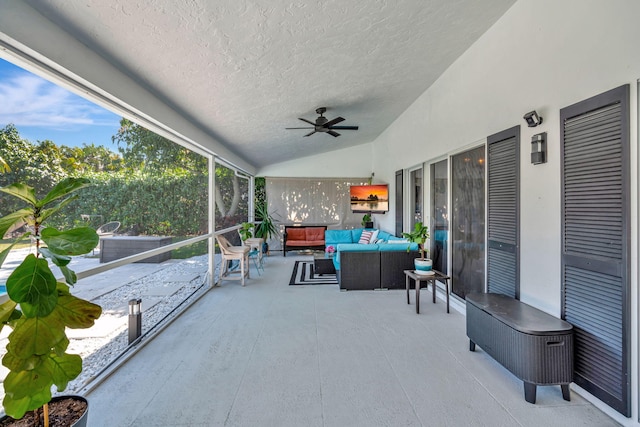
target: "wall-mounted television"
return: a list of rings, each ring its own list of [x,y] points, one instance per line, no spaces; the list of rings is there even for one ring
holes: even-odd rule
[[[352,213],[386,213],[389,208],[389,195],[388,184],[375,184],[371,185],[355,185],[350,187],[350,200]]]

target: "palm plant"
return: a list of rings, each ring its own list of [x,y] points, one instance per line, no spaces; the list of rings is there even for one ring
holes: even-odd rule
[[[256,237],[265,239],[266,242],[269,239],[278,235],[278,230],[274,222],[273,217],[269,214],[267,209],[266,204],[257,204],[255,212],[256,212],[256,217],[261,220],[256,225],[254,231]]]

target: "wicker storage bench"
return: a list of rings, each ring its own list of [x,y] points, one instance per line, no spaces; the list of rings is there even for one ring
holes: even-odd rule
[[[476,344],[517,377],[523,381],[524,385],[525,400],[530,403],[535,403],[537,385],[560,385],[564,400],[570,400],[569,385],[573,377],[573,325],[510,297],[498,294],[472,293],[466,295],[466,321],[467,335],[470,340],[470,351],[474,351]]]

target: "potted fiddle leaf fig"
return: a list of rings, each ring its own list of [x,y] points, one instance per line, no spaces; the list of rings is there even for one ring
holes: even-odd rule
[[[4,236],[8,229],[18,221],[26,222],[29,232],[23,237],[31,237],[35,242],[36,253],[29,253],[6,280],[7,299],[0,306],[0,327],[8,326],[11,330],[2,363],[9,371],[3,382],[5,393],[3,404],[5,414],[14,419],[27,418],[34,415],[38,419],[43,417],[42,425],[49,426],[56,416],[53,412],[55,397],[52,401],[52,385],[56,386],[58,392],[64,390],[69,382],[82,372],[82,360],[80,356],[66,352],[69,340],[65,332],[66,328],[90,328],[101,314],[101,307],[72,295],[69,288],[77,282],[77,275],[68,267],[72,256],[86,254],[95,248],[99,240],[95,231],[87,226],[64,230],[44,226],[47,220],[78,197],[74,192],[89,185],[89,181],[84,178],[66,178],[59,183],[41,199],[37,198],[35,189],[25,184],[14,184],[4,187],[0,190],[25,202],[25,207],[0,218],[0,236]],[[0,268],[7,257],[19,239],[0,253]],[[84,403],[85,410],[80,419],[64,425],[86,425],[86,399]],[[49,262],[57,266],[65,280],[58,280],[52,271]]]
[[[416,258],[414,261],[415,270],[416,274],[431,274],[432,266],[432,260],[427,257],[428,249],[425,248],[425,244],[429,236],[428,227],[421,222],[417,222],[411,232],[407,233],[402,233],[403,237],[407,238],[409,242],[417,244],[420,252],[420,258]],[[410,247],[406,250],[409,251]]]

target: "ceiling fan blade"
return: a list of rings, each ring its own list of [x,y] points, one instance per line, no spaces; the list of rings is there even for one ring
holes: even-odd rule
[[[339,123],[345,120],[345,119],[341,117],[337,117],[329,121],[323,125],[323,127],[330,128],[335,124]]]
[[[348,130],[357,130],[360,128],[357,126],[333,126],[328,129]]]
[[[340,134],[331,130],[330,130],[325,133],[327,133],[335,137],[341,136],[340,135]]]
[[[311,121],[304,118],[299,118],[299,120],[303,121],[309,124],[310,124],[315,127],[316,123]]]
[[[317,132],[315,130],[303,136],[306,137],[313,135],[313,134]]]
[[[287,129],[315,129],[315,125],[314,127],[294,127],[284,128]]]

